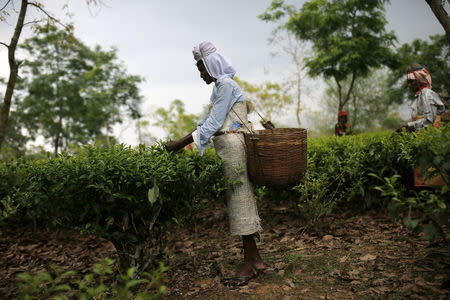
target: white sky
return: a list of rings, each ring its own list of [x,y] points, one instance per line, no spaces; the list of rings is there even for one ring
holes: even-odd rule
[[[286,78],[289,62],[288,58],[282,55],[271,56],[277,48],[267,43],[275,24],[266,24],[256,17],[270,5],[271,0],[229,0],[225,1],[211,0],[131,0],[127,1],[111,0],[102,0],[104,4],[101,8],[87,6],[84,0],[41,0],[48,10],[65,21],[69,21],[61,7],[67,3],[73,16],[70,20],[74,24],[76,36],[89,46],[100,45],[105,49],[117,47],[119,59],[123,62],[129,73],[143,76],[146,80],[140,87],[145,99],[143,110],[146,117],[151,118],[151,110],[160,106],[167,107],[172,100],[177,98],[184,101],[188,113],[200,113],[203,106],[209,102],[209,97],[212,86],[206,86],[200,78],[195,66],[191,51],[193,46],[205,40],[212,41],[221,53],[231,58],[240,78],[253,83],[260,83],[265,80],[281,81]],[[409,42],[417,38],[427,39],[429,35],[445,33],[442,28],[424,0],[392,0],[387,9],[388,29],[396,32],[400,43]],[[7,22],[0,22],[0,41],[9,43],[17,15],[13,13]],[[116,130],[121,142],[136,145],[135,128],[125,124]],[[0,46],[0,76],[7,77],[9,71],[5,47]],[[319,96],[313,91],[306,106],[314,107],[314,102]],[[35,9],[30,9],[27,20],[31,20],[40,15]],[[33,33],[27,27],[21,35],[21,42]],[[299,8],[305,0],[290,1]],[[159,137],[163,136],[161,130],[153,130],[153,134]],[[18,9],[20,1],[12,0]],[[8,0],[0,0],[1,8]]]

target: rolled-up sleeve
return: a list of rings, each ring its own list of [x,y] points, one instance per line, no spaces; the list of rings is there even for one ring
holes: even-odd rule
[[[227,115],[229,112],[233,103],[233,85],[225,83],[223,84],[219,84],[216,93],[216,99],[214,99],[213,106],[208,116],[203,123],[199,124],[195,133],[197,136],[193,139],[196,140],[197,138],[196,144],[199,150],[201,155],[203,154],[205,149],[208,145],[210,141],[210,139],[223,125]]]

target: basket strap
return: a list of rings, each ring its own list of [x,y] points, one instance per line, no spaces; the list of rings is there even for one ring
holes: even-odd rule
[[[264,171],[262,167],[261,158],[259,154],[258,149],[257,142],[255,138],[251,138],[253,146],[254,153],[257,157],[257,159],[259,166],[259,170],[261,173],[262,178],[264,178]],[[238,118],[241,122],[247,129],[251,134],[255,134],[255,132],[248,127],[242,120],[239,115],[235,112],[233,108],[231,108],[231,110]],[[264,118],[255,110],[262,120],[265,122]],[[247,152],[246,146],[244,144],[244,148]]]
[[[261,161],[261,158],[258,151],[257,140],[256,138],[251,138],[253,146],[253,151],[255,155],[256,157],[257,155],[257,159],[259,166],[259,168],[258,168],[261,173],[261,177],[264,179],[265,177],[264,172]]]
[[[249,128],[246,124],[247,123],[243,122],[239,115],[234,111],[233,107],[232,106],[231,110],[237,117],[241,122],[247,129],[247,130],[253,134],[254,134],[254,131]]]

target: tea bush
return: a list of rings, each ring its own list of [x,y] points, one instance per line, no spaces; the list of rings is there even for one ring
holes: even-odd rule
[[[14,217],[50,227],[68,228],[102,237],[112,241],[119,253],[122,268],[136,267],[138,272],[146,269],[161,251],[167,226],[174,222],[180,223],[189,218],[191,210],[202,197],[217,198],[227,184],[222,175],[222,163],[214,153],[209,152],[201,158],[197,152],[169,153],[160,146],[131,148],[120,145],[111,148],[87,146],[75,155],[63,154],[52,160],[20,160],[9,163],[0,167],[0,176],[3,180],[0,189],[0,196],[11,205],[20,207]]]
[[[419,210],[424,214],[423,206],[419,205],[423,200],[417,200],[427,194],[427,199],[441,199],[441,201],[432,201],[432,206],[428,205],[427,211],[439,211],[439,214],[448,212],[448,193],[439,189],[420,193],[411,188],[412,184],[412,167],[420,167],[426,172],[431,166],[434,174],[439,173],[446,178],[448,186],[450,163],[450,124],[442,129],[428,128],[417,133],[405,133],[398,134],[393,132],[367,133],[353,136],[337,137],[325,137],[308,140],[308,169],[304,179],[294,189],[300,193],[300,200],[299,205],[302,211],[307,217],[311,226],[317,223],[321,217],[334,211],[337,207],[341,208],[394,207],[390,204],[392,200],[387,194],[381,195],[375,188],[383,183],[383,178],[391,178],[396,175],[399,179],[394,187],[394,191],[406,190],[402,199],[415,198],[417,205],[405,205],[403,210],[397,208],[398,213],[414,210]]]
[[[231,183],[223,177],[221,161],[212,150],[200,157],[197,151],[185,151],[177,153],[167,153],[160,145],[134,148],[119,145],[111,147],[99,147],[87,146],[74,155],[64,154],[55,159],[37,160],[17,160],[0,164],[0,224],[7,221],[28,220],[50,227],[69,228],[103,237],[112,241],[118,251],[122,268],[135,267],[140,273],[153,263],[164,247],[164,237],[169,225],[173,223],[182,223],[190,218],[192,210],[199,204],[201,199],[217,199]],[[419,212],[419,219],[405,219],[407,224],[443,225],[449,210],[448,184],[450,165],[450,125],[440,129],[431,128],[415,133],[368,133],[352,136],[309,139],[308,152],[308,169],[304,179],[295,188],[284,191],[270,188],[258,188],[259,194],[270,195],[284,195],[293,201],[312,226],[324,216],[339,209],[376,207],[389,207],[398,215],[407,216],[410,211]],[[421,167],[430,176],[440,173],[447,181],[447,187],[420,192],[411,188],[413,167]],[[397,178],[393,184],[390,178]]]
[[[166,287],[160,283],[164,277],[164,272],[169,269],[162,264],[156,269],[150,273],[144,272],[140,279],[135,279],[135,269],[131,268],[116,278],[113,276],[119,272],[115,267],[113,259],[106,259],[94,265],[92,271],[82,276],[75,271],[61,271],[52,266],[49,271],[43,271],[35,274],[25,273],[18,274],[19,281],[18,288],[18,299],[32,300],[35,299],[48,299],[63,300],[76,299],[83,300],[87,299],[110,300],[124,300],[137,299],[135,300],[157,299],[166,293]]]

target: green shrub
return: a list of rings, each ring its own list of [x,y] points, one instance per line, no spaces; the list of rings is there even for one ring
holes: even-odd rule
[[[63,154],[54,159],[44,160],[19,160],[1,167],[2,176],[8,178],[8,184],[2,184],[1,193],[2,197],[20,206],[20,217],[49,227],[68,228],[96,235],[112,241],[118,251],[122,268],[136,267],[138,273],[146,269],[154,260],[164,246],[164,238],[167,226],[171,223],[181,223],[191,215],[192,209],[202,197],[214,198],[221,194],[227,184],[222,174],[222,163],[214,153],[209,152],[202,156],[195,152],[169,153],[160,146],[131,148],[120,145],[111,148],[87,146],[75,155]],[[149,191],[160,191],[151,199]]]
[[[135,279],[136,270],[132,267],[122,274],[115,276],[118,273],[114,266],[114,261],[110,259],[106,259],[101,262],[94,265],[92,271],[82,276],[78,275],[76,271],[60,271],[56,268],[52,267],[50,271],[44,271],[36,274],[24,273],[19,274],[18,295],[20,299],[28,300],[39,299],[48,299],[61,300],[76,299],[85,300],[89,299],[108,300],[127,300],[132,299],[141,300],[158,298],[165,293],[166,289],[161,283],[164,273],[168,269],[161,263],[158,268],[150,273],[143,272],[139,279]]]
[[[416,193],[411,189],[412,181],[412,169],[419,166],[426,174],[429,167],[434,167],[434,171],[427,176],[433,176],[439,173],[448,181],[450,165],[450,124],[442,129],[428,128],[417,133],[405,133],[398,134],[393,132],[371,133],[342,137],[328,137],[309,139],[308,152],[308,169],[305,178],[294,189],[300,192],[299,206],[308,219],[311,226],[317,223],[321,217],[333,212],[336,207],[343,208],[353,208],[384,207],[388,206],[392,198],[385,195],[381,197],[374,187],[380,186],[380,179],[399,176],[393,191],[400,192],[401,190],[410,191],[404,195],[408,198],[415,197],[417,203],[421,203],[426,197],[428,202],[436,203],[432,208],[427,208],[427,212],[436,209],[441,212],[448,199],[444,202],[431,200],[441,197],[445,200],[446,192],[441,190]],[[416,205],[417,210],[421,205]]]

